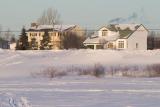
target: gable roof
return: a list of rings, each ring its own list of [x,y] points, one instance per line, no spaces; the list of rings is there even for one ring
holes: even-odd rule
[[[135,32],[142,26],[147,32],[149,32],[147,28],[142,24],[140,24],[134,32],[129,35],[128,35],[127,39]]]

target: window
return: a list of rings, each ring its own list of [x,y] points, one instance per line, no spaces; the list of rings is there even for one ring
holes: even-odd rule
[[[37,36],[37,33],[33,33],[32,36],[33,37]]]
[[[114,48],[113,43],[109,43],[108,46],[109,49],[113,49]]]
[[[124,48],[124,41],[118,41],[118,48]]]
[[[56,36],[56,32],[53,32],[52,35],[55,36]]]
[[[58,33],[59,36],[61,36],[61,33]]]
[[[106,36],[108,32],[107,30],[102,30],[102,36]]]
[[[86,46],[90,49],[94,49],[94,45],[88,45]]]
[[[103,49],[104,48],[103,45],[96,45],[96,49]]]

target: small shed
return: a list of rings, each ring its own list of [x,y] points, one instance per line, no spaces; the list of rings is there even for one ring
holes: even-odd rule
[[[0,40],[0,48],[3,49],[9,49],[10,48],[9,43],[8,41],[4,40]]]

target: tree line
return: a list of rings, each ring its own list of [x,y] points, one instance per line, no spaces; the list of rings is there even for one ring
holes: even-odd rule
[[[156,49],[160,49],[160,33],[155,31],[151,31],[148,36],[147,43],[148,49],[151,50]]]
[[[24,28],[23,27],[21,33],[17,41],[13,33],[12,34],[10,29],[9,29],[4,33],[1,32],[2,31],[2,27],[0,26],[0,41],[8,41],[12,43],[12,42],[16,42],[16,49],[19,50],[37,49],[37,45],[36,40],[34,37],[29,44],[28,39],[28,37],[26,33],[26,29]],[[87,34],[86,33],[83,37],[79,37],[76,33],[71,32],[65,33],[62,32],[61,36],[61,40],[62,39],[60,48],[63,49],[77,48],[76,49],[84,48],[83,43],[83,42],[85,39]],[[53,25],[53,26],[57,24],[61,24],[63,22],[60,19],[60,15],[57,10],[52,8],[48,8],[47,10],[44,10],[39,18],[37,18],[37,23],[40,25]],[[154,32],[156,31],[151,31],[148,36],[147,43],[148,50],[149,49],[160,49],[160,33]],[[50,39],[47,29],[44,33],[43,38],[41,41],[40,49],[43,50],[47,50],[51,49],[50,45],[49,44],[51,41],[51,37]]]
[[[16,40],[15,36],[11,31],[9,28],[5,31],[7,32],[3,32],[3,29],[1,25],[0,26],[0,42],[6,41],[12,43],[16,42]]]

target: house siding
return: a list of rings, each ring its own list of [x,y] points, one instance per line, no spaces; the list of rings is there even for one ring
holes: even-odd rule
[[[136,31],[129,37],[127,41],[128,41],[128,50],[147,50],[147,40],[148,32],[142,25],[136,30],[138,31]],[[136,46],[137,43],[138,46]]]
[[[37,48],[40,49],[41,44],[41,40],[43,40],[43,38],[44,32],[40,31],[36,31],[38,32],[27,32],[28,40],[28,41],[30,44],[32,40],[34,37],[36,41],[38,46]],[[52,32],[54,31],[50,32],[48,32],[51,39],[52,50],[53,49],[60,49],[60,44],[61,40],[60,39],[59,32],[54,32],[56,31]]]

